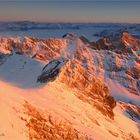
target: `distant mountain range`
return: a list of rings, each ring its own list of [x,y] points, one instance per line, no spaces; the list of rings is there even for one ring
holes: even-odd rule
[[[134,28],[137,26],[140,26],[139,24],[123,24],[115,23],[117,24],[113,23],[43,23],[27,21],[18,21],[16,22],[0,22],[0,31],[26,31],[30,30],[43,29],[41,30],[46,29],[76,29],[76,30],[80,29],[84,27],[102,27],[100,28],[107,27],[122,27],[120,26]]]

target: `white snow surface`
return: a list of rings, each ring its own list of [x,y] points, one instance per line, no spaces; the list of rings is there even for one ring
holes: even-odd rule
[[[9,57],[7,58],[6,63],[2,64],[0,67],[0,74],[1,80],[6,82],[7,83],[12,83],[12,84],[22,88],[36,88],[40,85],[36,82],[38,76],[41,72],[45,64],[44,64],[33,59],[29,57],[23,55],[19,55],[14,53]]]
[[[58,81],[55,81],[44,84],[37,83],[37,77],[40,75],[43,68],[46,64],[42,62],[40,62],[25,55],[21,55],[14,53],[8,57],[6,61],[0,66],[0,112],[1,110],[0,119],[0,140],[28,140],[28,130],[24,122],[20,118],[20,116],[24,115],[22,111],[24,101],[27,101],[34,106],[39,110],[45,111],[50,113],[57,117],[61,120],[62,119],[68,120],[77,130],[83,133],[96,140],[123,140],[130,139],[129,135],[133,133],[134,136],[140,138],[140,132],[139,123],[134,121],[127,116],[123,111],[119,103],[118,103],[114,110],[115,116],[113,120],[107,118],[91,105],[79,99],[75,94],[77,92],[76,89],[72,89],[63,84]],[[81,49],[82,56],[86,62],[82,61],[83,65],[89,67],[89,71],[94,73],[99,78],[107,84],[110,90],[112,96],[118,101],[122,101],[127,103],[131,102],[139,106],[140,106],[140,96],[131,93],[122,85],[115,79],[110,78],[108,74],[109,73],[108,68],[114,67],[114,62],[118,62],[118,66],[119,65],[124,68],[128,67],[133,68],[134,62],[135,57],[131,56],[128,58],[134,58],[129,61],[125,55],[123,60],[116,54],[109,51],[96,51],[91,49],[87,49],[82,42],[75,40],[66,46],[61,53],[63,57],[67,57],[67,59],[73,59],[79,48]],[[81,32],[87,31],[86,32],[91,38],[92,34],[92,29],[88,34],[88,30],[84,28]],[[69,29],[57,32],[57,36],[59,36]],[[54,36],[54,30],[50,30],[50,34]],[[33,35],[35,31],[30,31],[29,34]],[[118,73],[116,73],[123,77],[123,72]],[[9,53],[2,49],[1,52],[5,53]],[[74,31],[77,32],[80,34],[80,31]],[[97,121],[99,125],[95,123]],[[140,57],[137,55],[138,59]],[[85,49],[85,52],[82,50]],[[137,67],[139,67],[137,64],[136,62]],[[110,72],[113,75],[114,74]]]
[[[135,136],[139,137],[139,131],[137,126],[135,122],[125,116],[118,105],[114,110],[115,114],[115,120],[108,120],[99,112],[91,106],[91,105],[80,100],[74,95],[74,91],[72,91],[67,87],[62,84],[55,82],[49,84],[40,89],[23,89],[19,88],[7,83],[0,81],[1,88],[0,89],[0,100],[1,98],[0,106],[0,110],[2,111],[0,119],[0,123],[1,125],[0,129],[1,135],[4,134],[1,138],[3,140],[7,140],[11,139],[12,140],[17,139],[24,140],[28,140],[27,129],[25,125],[19,118],[19,116],[22,116],[22,103],[24,103],[24,99],[30,103],[40,110],[47,111],[61,119],[65,119],[72,123],[75,128],[81,132],[85,133],[92,138],[99,140],[108,140],[110,139],[115,140],[122,139],[122,135],[124,136],[129,134],[133,132]],[[119,135],[115,137],[108,132],[111,131]],[[96,124],[95,121],[98,121],[99,125]],[[132,127],[128,127],[128,123],[130,126]]]

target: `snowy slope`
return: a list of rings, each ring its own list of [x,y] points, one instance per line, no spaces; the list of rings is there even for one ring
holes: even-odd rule
[[[120,107],[115,108],[114,113],[115,111],[115,116],[114,120],[107,119],[98,111],[89,104],[84,102],[75,96],[73,91],[69,88],[64,86],[59,83],[51,83],[47,86],[41,89],[34,89],[30,90],[24,89],[20,89],[9,84],[3,83],[5,82],[0,82],[2,87],[0,91],[1,101],[0,106],[2,113],[0,118],[1,126],[1,132],[5,135],[0,137],[3,140],[9,140],[9,138],[13,140],[16,139],[28,139],[28,130],[24,123],[20,119],[21,116],[24,117],[23,109],[22,105],[25,100],[37,108],[37,110],[45,112],[50,114],[58,118],[62,121],[66,120],[71,123],[72,123],[73,127],[82,133],[86,134],[89,137],[99,140],[101,139],[106,140],[110,139],[114,140],[121,139],[131,139],[131,135],[135,137],[139,137],[139,131],[137,127],[135,122],[123,115],[123,113]],[[32,116],[28,118],[26,119],[29,120],[33,117]],[[130,124],[131,128],[127,126]],[[8,115],[9,117],[4,118]]]
[[[24,39],[3,39],[7,40],[4,46],[2,39],[0,49],[1,53],[0,78],[0,109],[1,113],[0,120],[0,139],[5,140],[12,140],[19,139],[24,140],[33,139],[37,140],[64,139],[78,139],[115,140],[140,140],[140,108],[139,73],[139,47],[135,42],[135,38],[129,37],[128,41],[131,49],[127,46],[126,42],[122,43],[127,39],[121,40],[117,40],[120,44],[117,51],[113,44],[106,42],[106,38],[96,42],[84,42],[86,38],[74,38],[73,40],[65,39],[42,39],[25,37]],[[63,132],[63,137],[61,134],[61,128]],[[51,115],[53,119],[49,119]],[[66,135],[70,132],[70,136]],[[68,127],[68,129],[63,129]]]
[[[44,66],[44,64],[34,60],[28,57],[23,55],[19,55],[15,53],[12,54],[12,55],[7,58],[6,63],[2,64],[0,70],[0,74],[1,80],[6,82],[7,83],[11,83],[16,86],[23,88],[35,88],[39,86],[40,85],[36,82],[37,78],[41,71]]]

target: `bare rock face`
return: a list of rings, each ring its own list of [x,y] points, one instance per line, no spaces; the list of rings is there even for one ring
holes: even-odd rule
[[[114,46],[116,41],[116,48],[117,48],[116,52],[122,54],[128,55],[129,54],[133,54],[134,51],[138,51],[140,48],[140,40],[134,37],[127,32],[122,32],[122,33],[119,39],[117,40],[113,40],[113,42]]]

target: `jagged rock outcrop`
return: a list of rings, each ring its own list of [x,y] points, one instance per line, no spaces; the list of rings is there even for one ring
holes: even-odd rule
[[[123,44],[125,47],[129,47],[136,51],[137,50],[140,48],[140,40],[132,36],[127,32],[123,32],[121,40]]]
[[[22,120],[24,120],[27,128],[29,129],[29,139],[40,140],[88,140],[86,139],[94,140],[90,138],[84,134],[83,134],[78,131],[67,121],[62,120],[59,122],[58,118],[54,118],[54,116],[52,116],[48,113],[47,115],[42,113],[42,112],[33,106],[31,105],[27,102],[25,102],[24,107],[24,119],[22,116]],[[26,116],[28,115],[29,117]]]
[[[87,102],[88,102],[99,109],[103,114],[112,118],[114,117],[113,112],[113,108],[115,107],[116,103],[114,99],[110,94],[108,87],[93,74],[92,74],[86,69],[82,66],[76,61],[75,60],[73,61],[68,61],[64,67],[63,68],[59,76],[59,80],[67,85],[72,88],[76,88],[78,91],[78,93],[76,95],[81,99]]]
[[[52,38],[46,39],[42,39],[27,37],[22,38],[24,39],[18,38],[1,38],[0,41],[0,52],[6,54],[11,54],[13,50],[21,54],[25,54],[29,56],[37,59],[37,60],[49,62],[49,61],[60,57],[63,50],[67,45],[67,39],[58,39]]]
[[[55,79],[60,82],[63,83],[69,87],[73,89],[75,88],[77,89],[77,93],[76,96],[77,96],[82,100],[91,104],[97,108],[99,110],[105,115],[111,117],[109,118],[114,118],[113,109],[115,107],[116,103],[114,99],[110,94],[108,87],[92,73],[89,71],[76,60],[76,58],[73,60],[68,60],[68,62],[67,63],[66,59],[62,58],[63,59],[60,59],[52,61],[45,66],[42,71],[42,74],[38,77],[37,81],[40,82],[46,82],[55,80]]]

